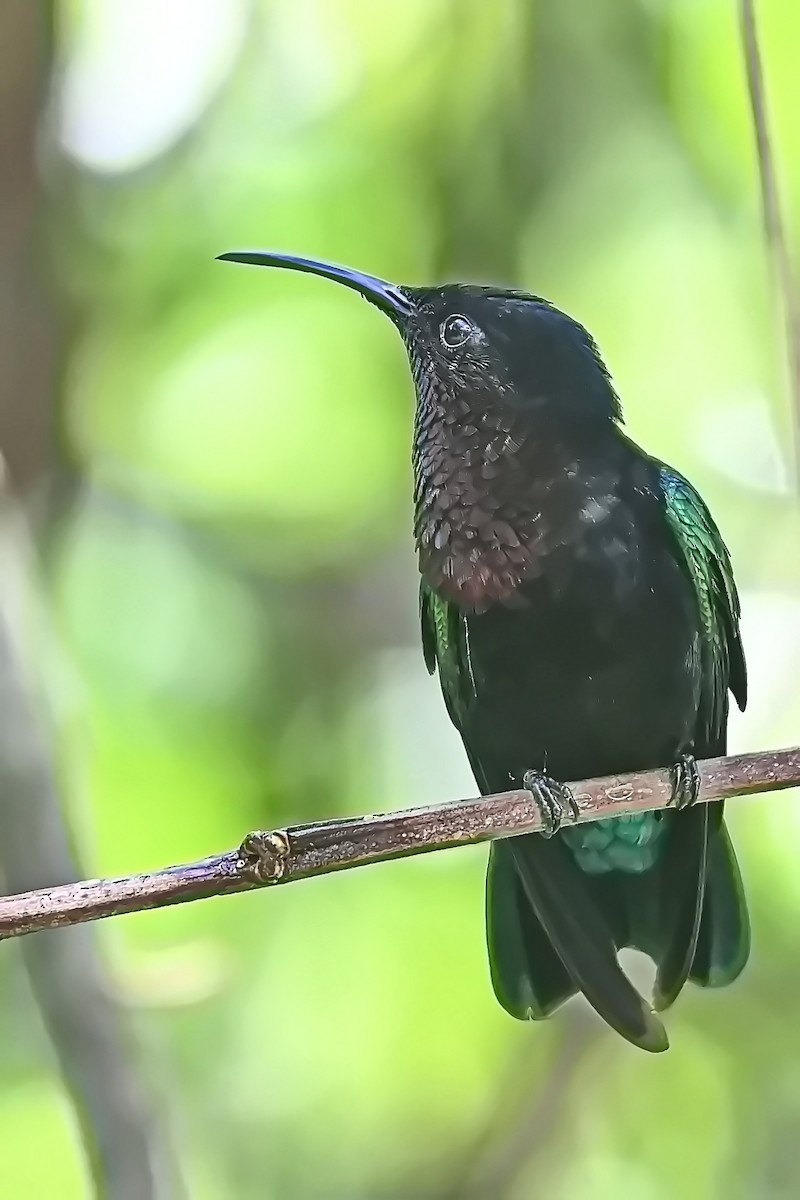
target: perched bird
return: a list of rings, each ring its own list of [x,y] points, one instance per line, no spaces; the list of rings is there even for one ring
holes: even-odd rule
[[[625,1039],[651,1052],[668,1048],[667,1033],[654,1011],[670,1006],[688,979],[705,987],[722,987],[738,977],[749,955],[749,923],[739,870],[722,818],[723,803],[696,804],[698,780],[695,758],[725,754],[729,689],[743,709],[746,698],[746,672],[739,627],[739,604],[728,552],[703,499],[679,472],[647,454],[623,433],[620,403],[597,347],[586,329],[544,299],[519,291],[459,284],[428,288],[397,286],[349,268],[269,251],[222,254],[223,259],[314,273],[353,288],[388,316],[405,342],[416,387],[414,447],[415,533],[421,577],[420,605],[424,656],[430,672],[438,671],[445,702],[483,793],[525,786],[532,790],[552,836],[530,835],[495,842],[490,850],[486,894],[487,936],[492,984],[502,1006],[517,1019],[544,1019],[577,990]],[[573,825],[574,799],[564,781],[659,767],[674,766],[673,808]],[[653,1009],[619,967],[617,951],[637,947],[657,964]]]

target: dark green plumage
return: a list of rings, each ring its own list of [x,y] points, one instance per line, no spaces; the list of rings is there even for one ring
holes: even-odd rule
[[[679,472],[663,464],[657,464],[664,518],[674,540],[674,552],[697,599],[701,626],[689,671],[697,674],[698,686],[696,738],[701,738],[708,754],[724,753],[729,688],[743,708],[746,702],[746,670],[739,630],[740,608],[728,551],[701,497]],[[443,693],[451,718],[458,725],[460,716],[476,697],[476,687],[469,652],[469,615],[443,598],[423,579],[420,586],[420,611],[424,658],[430,674],[439,671]],[[664,825],[653,812],[598,821],[564,833],[585,871],[592,874],[619,868],[635,872],[649,869],[656,859]]]
[[[646,952],[661,966],[656,987],[655,1006],[662,1009],[674,1000],[686,978],[702,986],[722,987],[737,978],[749,955],[749,925],[739,870],[722,819],[721,803],[681,813],[646,813],[564,828],[558,836],[586,878],[580,891],[566,855],[527,837],[492,847],[487,878],[487,922],[492,980],[498,999],[514,1017],[547,1017],[574,989],[574,982],[540,923],[525,918],[521,880],[554,875],[552,902],[539,894],[539,906],[554,908],[567,897],[582,922],[578,936],[609,964],[616,961],[616,949],[629,945]],[[729,688],[743,707],[746,699],[746,672],[739,630],[739,604],[728,552],[704,502],[680,473],[643,456],[662,521],[665,547],[686,581],[696,609],[696,637],[690,639],[684,669],[691,686],[694,726],[673,753],[689,748],[701,757],[725,754]],[[482,681],[472,660],[469,642],[484,619],[443,598],[423,579],[419,593],[424,657],[430,673],[438,670],[449,715],[463,733],[478,702]],[[649,1049],[665,1049],[667,1040],[614,969],[603,986],[614,995],[613,1009],[629,1016],[618,1023],[603,1013],[627,1037],[638,1024],[644,1035],[631,1038]],[[663,752],[654,759],[635,751],[626,757],[580,762],[562,777],[575,778],[667,761]],[[472,759],[477,778],[486,791],[520,782],[512,771],[503,779]],[[675,837],[670,821],[696,826],[693,836]],[[581,724],[567,724],[566,737],[580,740]],[[550,751],[570,757],[573,749],[551,744]],[[541,856],[554,859],[543,873]],[[562,896],[558,882],[563,874],[566,893]],[[530,683],[536,687],[534,660]],[[641,453],[623,438],[633,454]],[[559,652],[570,653],[566,641]]]
[[[664,498],[664,512],[698,602],[701,620],[700,650],[702,682],[698,717],[702,734],[709,742],[724,739],[728,712],[728,690],[732,691],[741,707],[745,707],[747,687],[745,663],[739,628],[740,607],[729,554],[720,534],[704,502],[689,482],[673,468],[660,463],[660,482]]]
[[[744,707],[747,679],[739,631],[739,604],[727,549],[700,495],[678,472],[646,454],[621,432],[621,407],[597,348],[585,329],[538,296],[480,287],[401,288],[348,268],[269,252],[240,252],[225,258],[322,274],[358,291],[390,317],[405,342],[416,387],[414,529],[421,575],[420,608],[423,649],[429,672],[438,672],[447,710],[461,736],[479,787],[486,793],[530,785],[551,813],[560,782],[679,764],[685,776],[691,760],[725,753],[729,690]],[[667,1047],[665,1028],[619,967],[617,951],[634,946],[656,962],[655,1009],[667,1008],[688,980],[715,988],[735,980],[749,956],[749,925],[739,871],[722,819],[721,802],[559,828],[551,838],[531,835],[493,843],[488,860],[486,915],[491,979],[500,1004],[515,1017],[542,1019],[579,990],[605,1020],[631,1042],[654,1052]]]
[[[493,464],[482,505],[492,511],[493,530],[487,554],[497,556],[498,532],[529,551],[508,593],[488,604],[453,589],[453,570],[426,571],[423,559],[460,497],[441,503],[442,482],[471,481],[462,463],[477,459],[470,441],[476,420],[446,421],[446,405],[426,394],[423,375],[417,421],[417,532],[423,563],[420,602],[423,647],[429,671],[438,670],[448,712],[462,736],[479,784],[486,792],[520,784],[527,765],[563,780],[671,764],[685,752],[702,757],[725,753],[729,688],[744,707],[747,677],[739,632],[739,605],[728,552],[702,498],[680,473],[646,455],[621,432],[616,397],[586,412],[560,406],[558,379],[551,393],[500,426],[513,448],[504,474]],[[722,820],[721,804],[678,812],[637,814],[564,829],[549,843],[532,837],[493,846],[487,880],[487,930],[493,986],[503,1006],[515,1016],[545,1017],[578,987],[617,1030],[647,1049],[665,1049],[666,1035],[618,968],[616,950],[630,945],[652,956],[658,967],[654,999],[657,1009],[669,1006],[687,979],[717,987],[736,978],[749,953],[749,927],[739,873]],[[448,476],[428,447],[438,436],[455,465]],[[565,317],[550,335],[574,339],[576,327]],[[591,387],[610,390],[608,376],[597,367]],[[474,584],[475,569],[466,571],[462,592]],[[426,411],[439,405],[438,421],[426,421]],[[467,562],[477,538],[463,543]],[[503,481],[514,489],[502,496]]]

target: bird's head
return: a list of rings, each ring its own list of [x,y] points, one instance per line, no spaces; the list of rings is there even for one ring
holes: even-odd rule
[[[524,292],[472,285],[452,284],[429,288],[396,285],[354,269],[327,262],[269,251],[243,251],[221,254],[222,260],[288,269],[318,275],[355,290],[388,316],[404,339],[419,394],[434,392],[444,404],[469,398],[473,408],[504,406],[523,419],[528,413],[532,422],[546,413],[576,414],[590,421],[620,421],[620,403],[595,343],[584,327],[544,299]]]
[[[322,276],[356,291],[388,316],[404,340],[418,393],[414,440],[415,530],[421,572],[431,585],[461,604],[481,612],[497,601],[512,603],[521,580],[532,577],[552,547],[561,545],[579,530],[587,496],[576,465],[589,449],[595,454],[621,416],[619,402],[597,348],[585,328],[544,300],[522,292],[459,284],[428,288],[399,286],[347,267],[275,252],[243,251],[219,256],[229,261],[290,269]]]

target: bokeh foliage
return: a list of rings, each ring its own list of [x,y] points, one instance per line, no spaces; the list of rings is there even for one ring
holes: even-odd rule
[[[575,314],[596,334],[619,385],[631,433],[696,479],[723,526],[741,583],[753,701],[731,730],[735,750],[799,740],[800,519],[790,480],[791,410],[761,241],[756,174],[734,5],[725,0],[565,0],[418,0],[398,6],[364,0],[271,0],[118,4],[74,0],[60,8],[55,134],[47,150],[48,217],[42,236],[70,337],[60,412],[65,448],[82,481],[52,549],[50,600],[70,669],[44,664],[64,724],[62,753],[71,819],[93,873],[124,873],[233,846],[247,828],[472,794],[474,787],[418,651],[408,457],[412,397],[402,349],[387,322],[346,292],[313,280],[214,263],[221,250],[264,244],[337,259],[407,283],[466,276],[528,286]],[[278,890],[120,919],[99,933],[169,1104],[197,1200],[433,1196],[794,1196],[794,1147],[800,1104],[800,1026],[792,998],[800,973],[793,803],[789,796],[738,805],[730,818],[752,902],[756,946],[748,973],[729,994],[686,993],[668,1020],[672,1051],[654,1062],[587,1021],[578,1004],[549,1026],[517,1028],[492,1000],[483,948],[482,850],[443,854]],[[85,1196],[82,1160],[57,1078],[43,1056],[22,984],[7,960],[0,963],[4,1024],[18,1035],[0,1042],[0,1171],[5,1195]],[[761,4],[765,60],[792,229],[800,216],[800,130],[796,60],[800,10],[789,0]],[[518,1159],[497,1184],[474,1185],[514,1125],[524,1120]]]

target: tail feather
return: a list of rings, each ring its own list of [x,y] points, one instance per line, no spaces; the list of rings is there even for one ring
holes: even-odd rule
[[[541,924],[530,916],[530,908],[506,842],[495,842],[490,849],[486,887],[486,914],[490,972],[495,993],[503,1008],[518,1019],[542,1019],[549,1016],[577,990],[574,984]]]
[[[578,868],[567,845],[557,837],[547,841],[536,835],[510,839],[493,845],[487,877],[487,935],[493,985],[498,1000],[510,1014],[519,1018],[546,1018],[573,993],[580,990],[605,1021],[635,1045],[656,1052],[667,1048],[667,1039],[662,1024],[625,976],[617,961],[617,951],[628,945],[646,952],[658,965],[654,999],[660,1010],[673,1002],[688,978],[701,986],[725,986],[741,972],[749,953],[749,924],[738,866],[721,819],[721,805],[700,806],[664,817],[674,824],[661,862],[643,875],[587,876]]]
[[[581,872],[577,868],[567,847],[560,840],[546,841],[535,835],[507,840],[505,847],[530,908],[522,918],[525,923],[536,918],[565,967],[575,989],[579,989],[603,1019],[625,1038],[641,1048],[654,1052],[664,1051],[669,1046],[664,1028],[624,974],[617,961],[615,944],[608,926],[594,904]],[[554,997],[551,974],[538,1007],[552,1009]],[[527,960],[527,977],[535,983],[538,973],[537,965]]]
[[[709,805],[703,804],[672,815],[672,830],[658,869],[660,938],[661,946],[656,958],[658,966],[654,990],[654,1008],[662,1012],[675,1001],[689,976],[696,953],[705,893],[709,819]]]
[[[692,982],[703,987],[723,987],[733,982],[743,970],[750,954],[751,938],[749,916],[738,864],[726,829],[722,825],[717,835],[712,837],[709,843],[705,899],[696,953],[689,976]]]

